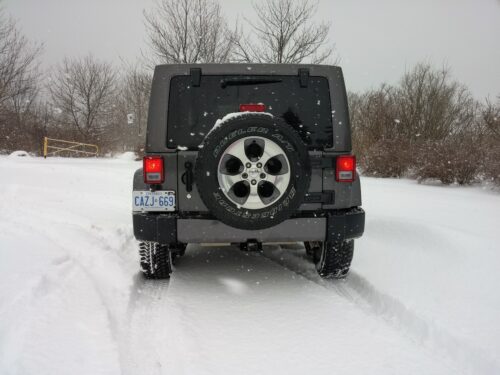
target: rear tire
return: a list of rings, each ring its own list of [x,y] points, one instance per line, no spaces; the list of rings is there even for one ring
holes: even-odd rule
[[[347,240],[349,241],[336,242],[332,243],[326,242],[322,242],[314,248],[314,260],[318,274],[323,278],[328,279],[340,279],[346,277],[349,271],[353,256],[354,246],[354,240]]]
[[[167,245],[162,245],[156,242],[145,241],[147,242],[140,242],[139,247],[140,263],[142,272],[147,279],[168,279],[172,271],[172,257],[170,249]]]

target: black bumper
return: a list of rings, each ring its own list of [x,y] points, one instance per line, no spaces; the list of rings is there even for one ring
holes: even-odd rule
[[[214,243],[225,242],[230,243],[243,242],[250,239],[265,242],[291,242],[314,241],[329,241],[333,242],[360,237],[364,233],[365,213],[361,208],[353,208],[345,210],[335,210],[318,213],[310,216],[304,216],[292,218],[281,223],[274,227],[261,230],[243,230],[230,227],[213,218],[196,215],[191,217],[181,217],[177,214],[133,213],[134,234],[137,240],[158,242],[165,244],[171,244],[179,242],[192,243]]]

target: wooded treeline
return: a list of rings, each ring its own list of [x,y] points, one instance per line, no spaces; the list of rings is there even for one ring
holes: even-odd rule
[[[152,66],[161,63],[253,62],[258,63],[334,63],[338,60],[333,43],[328,39],[330,23],[317,21],[317,3],[313,0],[260,0],[254,4],[254,16],[230,24],[217,0],[157,0],[154,10],[144,12],[144,22],[149,44],[139,60],[118,66],[91,55],[66,59],[46,71],[39,68],[44,46],[27,40],[17,23],[0,10],[0,154],[20,149],[39,154],[44,136],[98,144],[103,153],[131,150],[139,151],[144,144]],[[452,79],[449,69],[437,69],[426,64],[419,64],[406,73],[396,85],[382,84],[380,88],[362,93],[349,93],[353,142],[359,165],[364,174],[388,177],[412,176],[421,179],[437,179],[445,183],[470,183],[478,179],[487,179],[500,183],[500,97],[480,102],[474,99],[466,87]]]
[[[403,76],[397,85],[382,85],[380,88],[363,93],[349,93],[349,99],[354,151],[358,156],[359,166],[365,175],[385,177],[414,177],[420,180],[439,180],[445,184],[455,183],[468,184],[481,179],[490,180],[500,184],[500,95],[496,101],[487,100],[480,102],[473,98],[467,87],[452,79],[448,68],[436,69],[424,63],[417,65]]]
[[[17,23],[0,10],[0,153],[6,153],[20,149],[40,154],[43,136],[98,144],[103,153],[128,150],[140,150],[144,143],[152,68],[155,64],[166,63],[273,62],[280,63],[308,61],[323,62],[332,57],[333,49],[327,38],[329,27],[327,23],[316,24],[311,17],[316,13],[317,3],[309,0],[263,0],[254,6],[256,14],[265,17],[260,23],[254,24],[245,19],[234,25],[229,25],[217,0],[158,0],[154,9],[144,12],[144,22],[150,44],[138,61],[117,66],[91,55],[65,59],[47,71],[39,69],[43,46],[27,40]]]

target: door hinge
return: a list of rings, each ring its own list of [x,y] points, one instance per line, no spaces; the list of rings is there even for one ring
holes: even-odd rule
[[[194,175],[193,177],[193,165],[191,162],[187,161],[184,166],[185,166],[186,171],[184,172],[181,177],[181,181],[186,185],[186,190],[189,194],[192,190],[193,186]]]
[[[193,87],[200,87],[201,77],[202,71],[201,73],[201,68],[191,68],[190,71],[191,78],[191,82]]]
[[[304,88],[308,87],[309,79],[309,69],[305,68],[301,68],[298,70],[300,86],[302,88]]]

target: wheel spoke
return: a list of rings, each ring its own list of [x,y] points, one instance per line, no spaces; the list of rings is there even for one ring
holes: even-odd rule
[[[243,207],[252,209],[261,208],[263,203],[258,193],[257,186],[258,185],[250,185],[250,192],[247,199],[246,200],[243,205]]]
[[[278,175],[277,177],[276,175],[272,181],[270,181],[279,192],[285,192],[286,188],[288,187],[289,181],[288,175]]]
[[[265,165],[265,169],[268,174],[276,176],[279,175],[283,175],[288,174],[289,170],[288,164],[287,160],[283,154],[280,154],[269,159]]]
[[[221,189],[225,190],[223,186],[225,186],[227,190],[226,193],[233,187],[233,185],[241,181],[242,179],[240,174],[234,175],[225,174],[221,174],[220,178],[224,183],[222,187],[221,185]]]
[[[261,199],[263,203],[267,205],[270,204],[276,200],[281,194],[280,190],[272,183],[268,181],[264,181],[259,184],[258,192]]]
[[[245,146],[243,141],[236,141],[226,149],[225,153],[231,155],[240,160],[240,161],[244,166],[247,162],[251,162],[250,161],[246,154],[245,150]]]
[[[219,165],[219,171],[221,174],[228,175],[239,175],[243,171],[244,167],[240,160],[232,155],[228,154],[225,154],[221,161]]]
[[[270,142],[266,140],[265,142],[263,155],[262,156],[259,160],[259,162],[263,165],[265,165],[270,159],[278,156],[279,155],[283,155],[283,151],[278,145],[273,142]]]
[[[265,146],[265,142],[264,139],[260,138],[249,138],[244,140],[244,144],[245,152],[246,155],[249,160],[254,162],[258,161],[262,157],[264,150]]]
[[[264,137],[252,136],[236,140],[226,148],[219,162],[217,176],[221,190],[231,201],[239,207],[250,210],[259,210],[275,203],[286,191],[290,182],[290,167],[288,159],[282,148],[272,140]]]
[[[236,183],[235,183],[230,190],[229,189],[228,195],[231,199],[239,205],[244,205],[247,199],[250,192],[250,187],[247,181],[240,181]]]

